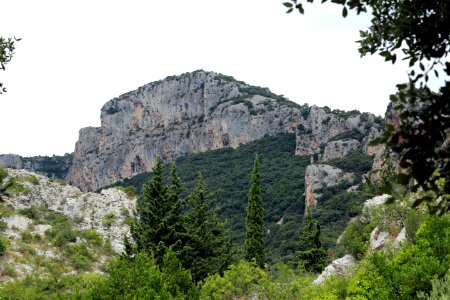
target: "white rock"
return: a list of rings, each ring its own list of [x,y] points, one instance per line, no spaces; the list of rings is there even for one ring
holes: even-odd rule
[[[398,247],[399,246],[406,240],[406,227],[403,227],[397,236],[394,241],[394,246]]]
[[[123,192],[115,188],[108,189],[104,190],[100,193],[83,192],[78,188],[67,185],[62,185],[56,182],[51,182],[43,176],[32,173],[25,170],[20,170],[8,169],[9,176],[19,178],[25,178],[31,175],[39,177],[39,184],[35,185],[25,181],[20,182],[31,191],[26,194],[21,194],[15,197],[12,197],[7,200],[15,209],[28,208],[32,206],[44,206],[50,210],[61,213],[73,219],[75,228],[81,230],[92,229],[96,231],[102,236],[104,240],[109,239],[115,251],[120,252],[124,250],[123,239],[125,235],[129,236],[129,226],[124,222],[127,216],[124,212],[132,213],[135,209],[136,198],[131,199]],[[33,220],[20,216],[12,216],[4,219],[10,228],[12,225],[21,230],[26,229]],[[105,226],[102,221],[109,214],[113,214],[115,218],[114,222],[109,226]],[[36,225],[35,230],[42,234],[47,230],[49,225]]]
[[[34,228],[33,232],[34,232],[40,235],[40,236],[44,236],[46,231],[52,228],[52,226],[47,224],[37,224],[39,225],[35,225]]]
[[[325,280],[330,277],[335,276],[342,276],[348,273],[348,271],[355,267],[356,265],[356,261],[355,259],[352,255],[348,254],[343,257],[335,260],[329,265],[324,269],[324,270],[313,282],[314,285],[322,283]]]
[[[389,239],[389,233],[384,231],[379,231],[381,230],[377,227],[371,232],[370,237],[370,249],[375,249],[379,250],[384,248],[386,244]]]
[[[3,218],[3,220],[6,224],[8,229],[13,230],[23,230],[27,229],[29,225],[33,222],[32,220],[26,217],[18,215],[12,215],[14,216],[10,216]]]

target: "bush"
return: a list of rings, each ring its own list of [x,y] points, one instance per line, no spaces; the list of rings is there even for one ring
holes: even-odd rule
[[[26,181],[32,183],[34,185],[38,185],[39,183],[39,179],[34,175],[30,175],[26,177],[25,180]]]
[[[340,256],[349,253],[355,256],[356,258],[361,259],[367,251],[368,245],[368,241],[370,237],[370,234],[374,228],[374,226],[370,224],[365,224],[359,221],[360,220],[357,220],[350,222],[340,238],[340,242],[337,247],[337,255]]]
[[[7,225],[5,221],[4,223],[4,221],[0,219],[0,233],[7,229]]]
[[[20,233],[22,241],[27,242],[31,242],[33,240],[33,236],[30,231],[26,230],[27,231],[23,231]]]
[[[83,238],[88,242],[88,244],[96,246],[102,246],[103,242],[103,238],[102,237],[99,233],[94,230],[88,229],[84,230],[81,230],[79,234]]]
[[[115,223],[117,217],[116,217],[114,213],[109,213],[103,216],[102,221],[103,226],[109,227],[113,224]]]
[[[200,299],[245,299],[253,297],[256,295],[267,294],[271,284],[268,273],[257,267],[255,262],[252,263],[244,261],[240,261],[237,265],[231,265],[228,270],[224,272],[223,276],[216,274],[207,277],[201,289]]]
[[[163,273],[158,268],[154,260],[144,253],[139,253],[132,260],[124,259],[118,259],[110,263],[108,274],[106,278],[101,278],[91,286],[87,294],[80,297],[83,299],[190,299],[198,299],[198,291],[193,283],[188,272],[182,269],[178,259],[169,250],[164,259]]]
[[[39,208],[35,206],[32,206],[28,208],[20,209],[18,212],[19,214],[24,216],[30,219],[37,221],[39,221],[42,215],[43,215]]]
[[[450,255],[450,216],[439,217],[433,216],[427,216],[422,224],[416,234],[417,243],[407,245],[397,253],[387,254],[376,251],[367,257],[359,266],[356,274],[350,283],[348,291],[349,299],[416,299],[418,293],[429,293],[432,289],[431,281],[436,277],[443,277],[450,267],[450,260],[448,259]]]
[[[57,247],[61,247],[71,242],[76,242],[76,238],[77,236],[70,221],[65,217],[57,217],[53,221],[52,228],[46,231],[45,234],[52,242],[53,245]]]
[[[124,192],[127,196],[127,197],[131,199],[136,197],[136,188],[133,186],[124,187],[122,186],[116,186],[117,189]]]
[[[7,244],[6,240],[2,237],[0,235],[0,256],[3,256],[5,253],[7,248]]]
[[[88,249],[85,243],[78,243],[70,245],[65,245],[64,252],[67,258],[74,268],[78,270],[87,271],[92,268],[92,261],[94,257],[93,253]]]
[[[432,285],[432,289],[429,295],[428,295],[423,292],[419,292],[418,295],[418,299],[437,300],[448,300],[450,297],[450,269],[445,276],[445,277],[440,280],[438,276],[434,277],[431,283]]]

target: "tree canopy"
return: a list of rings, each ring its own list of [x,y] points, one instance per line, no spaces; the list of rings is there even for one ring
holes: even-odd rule
[[[0,37],[0,70],[4,70],[6,69],[6,65],[10,62],[14,54],[15,46],[15,41],[19,41],[21,39],[12,38],[8,38]],[[6,92],[6,88],[4,86],[2,82],[0,82],[0,94]]]

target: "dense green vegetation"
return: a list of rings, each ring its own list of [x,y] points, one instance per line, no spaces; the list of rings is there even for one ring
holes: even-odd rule
[[[311,284],[316,275],[304,271],[302,268],[293,269],[281,264],[269,265],[267,269],[261,269],[253,262],[241,261],[231,265],[222,273],[212,273],[203,281],[195,286],[189,270],[184,269],[173,251],[168,251],[160,268],[153,258],[143,253],[136,255],[134,259],[119,258],[110,264],[106,275],[71,275],[58,278],[40,278],[31,276],[24,279],[6,284],[0,291],[0,299],[250,299],[256,296],[260,299],[320,300],[325,299],[445,299],[448,295],[450,243],[450,215],[442,217],[426,216],[418,221],[418,228],[414,233],[416,241],[407,240],[402,247],[384,251],[376,250],[370,253],[365,253],[355,270],[343,277],[332,277],[317,285]],[[382,211],[396,213],[390,210],[396,207],[384,207]],[[406,215],[411,211],[405,204]]]
[[[303,227],[304,199],[304,179],[306,166],[310,164],[310,158],[306,156],[295,156],[295,134],[281,134],[274,136],[268,136],[235,149],[226,148],[191,155],[175,160],[185,192],[193,190],[196,180],[196,174],[202,173],[209,191],[212,206],[218,208],[218,214],[223,220],[227,220],[232,230],[233,240],[240,245],[244,242],[246,201],[248,195],[250,176],[252,172],[252,159],[257,152],[259,156],[261,180],[264,208],[264,232],[271,232],[265,236],[266,256],[268,262],[296,262],[295,251],[299,249],[298,240],[291,238],[300,236]],[[318,210],[314,214],[322,226],[322,237],[323,245],[327,250],[334,247],[336,239],[344,229],[348,220],[359,212],[362,202],[366,199],[360,191],[348,193],[345,190],[353,184],[344,183],[340,185],[324,189]],[[355,172],[355,185],[361,181],[361,175],[369,170],[373,159],[360,151],[355,151],[344,158],[333,160],[327,163],[343,168],[347,172]],[[139,195],[142,184],[148,180],[150,173],[145,173],[115,184],[126,187],[134,186]],[[162,172],[166,178],[169,174],[169,167],[165,166]],[[282,225],[276,224],[283,218]]]

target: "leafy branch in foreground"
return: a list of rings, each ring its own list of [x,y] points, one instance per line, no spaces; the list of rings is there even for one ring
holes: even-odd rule
[[[14,54],[15,47],[15,43],[16,41],[20,41],[22,39],[12,38],[6,38],[0,37],[0,70],[5,70],[6,68],[6,64],[8,64],[11,60]],[[0,82],[0,94],[6,92],[6,88],[2,85],[4,84]]]
[[[446,0],[425,1],[419,0],[404,1],[400,0],[331,0],[330,2],[343,6],[342,16],[346,17],[349,10],[356,10],[357,14],[368,12],[372,14],[371,24],[367,30],[360,31],[359,50],[361,56],[377,53],[387,61],[395,63],[399,53],[403,53],[403,59],[409,62],[409,85],[399,84],[397,95],[391,96],[394,110],[399,115],[400,127],[387,126],[386,134],[378,141],[386,144],[388,148],[399,155],[399,162],[402,172],[393,188],[394,193],[401,194],[407,192],[406,185],[412,185],[412,191],[423,190],[423,195],[414,204],[427,203],[431,213],[443,214],[450,211],[450,82],[445,79],[438,93],[433,93],[428,86],[431,73],[438,79],[441,73],[447,80],[450,76],[450,63],[445,61],[450,51],[450,2]],[[297,0],[283,3],[290,13],[295,9],[304,14],[303,4]],[[313,4],[314,0],[308,0],[306,1]]]

